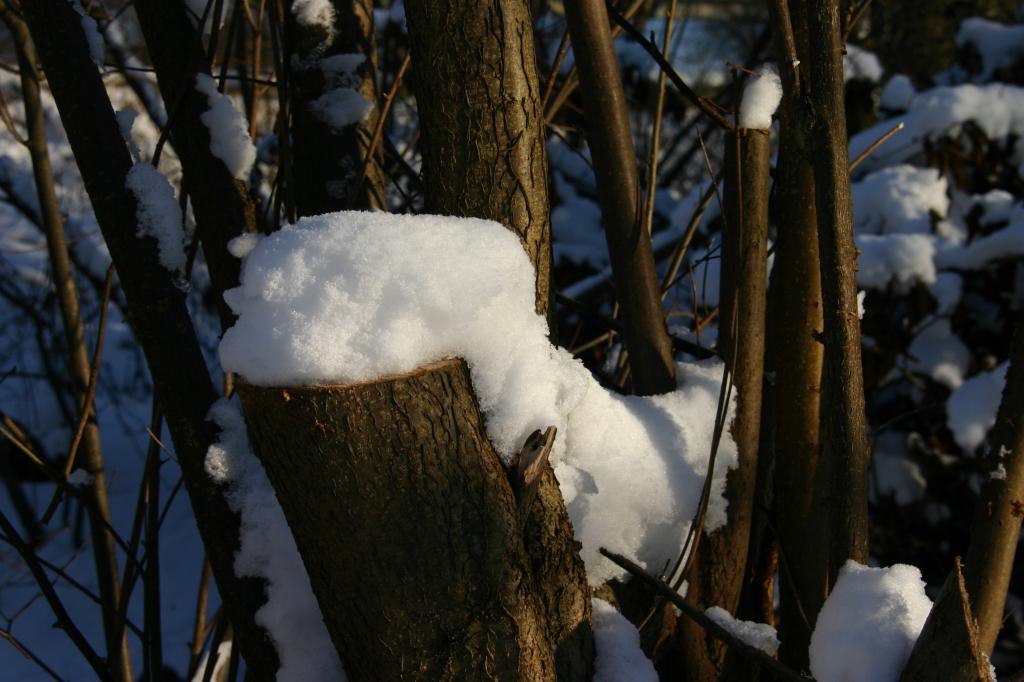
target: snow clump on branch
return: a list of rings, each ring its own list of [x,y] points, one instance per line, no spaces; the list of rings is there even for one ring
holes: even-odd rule
[[[742,96],[739,113],[739,128],[756,129],[770,129],[772,117],[778,107],[782,97],[782,84],[778,73],[774,65],[770,64],[760,66],[759,75],[752,77],[747,83]]]
[[[243,116],[229,96],[219,93],[211,75],[199,74],[196,79],[196,89],[207,97],[209,109],[199,117],[210,132],[210,152],[224,163],[230,173],[237,179],[245,181],[248,177],[256,157],[256,150],[248,133],[248,127]]]

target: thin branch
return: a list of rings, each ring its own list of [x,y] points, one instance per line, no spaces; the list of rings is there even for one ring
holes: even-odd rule
[[[780,679],[795,682],[813,682],[813,678],[803,676],[777,661],[762,650],[747,643],[737,637],[709,617],[705,613],[688,602],[666,583],[625,557],[601,547],[600,553],[617,565],[643,581],[656,592],[677,607],[686,615],[702,627],[710,635],[730,646],[735,650],[771,671]]]
[[[874,142],[849,164],[849,172],[852,173],[856,168],[861,163],[874,151],[898,132],[904,129],[905,125],[903,121],[900,122]]]
[[[645,50],[650,55],[679,91],[683,97],[689,101],[724,129],[732,129],[732,123],[716,109],[712,101],[694,92],[682,79],[667,60],[662,55],[658,48],[616,10],[610,2],[606,2],[609,15],[615,23],[619,26]]]
[[[97,654],[77,627],[68,613],[45,573],[33,550],[22,540],[5,514],[0,510],[0,527],[9,542],[25,562],[34,577],[57,620],[58,625],[69,637],[94,671],[99,679],[108,682],[112,682],[111,675],[104,662]]]

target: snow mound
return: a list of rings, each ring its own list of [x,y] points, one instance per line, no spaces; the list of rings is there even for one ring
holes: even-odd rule
[[[990,371],[982,372],[966,380],[950,396],[947,401],[947,423],[958,445],[968,453],[972,453],[983,443],[990,428],[994,425],[1005,382],[1008,362],[1004,362]]]
[[[920,234],[930,234],[932,230],[931,213],[943,217],[947,214],[950,204],[947,181],[935,168],[919,168],[908,165],[897,165],[869,174],[851,186],[856,231],[863,234],[915,233]]]
[[[955,40],[957,46],[962,47],[968,44],[972,44],[982,58],[982,70],[978,77],[983,81],[988,81],[996,70],[1010,67],[1018,60],[1024,57],[1024,26],[1010,26],[980,17],[973,17],[962,21]]]
[[[657,682],[659,678],[652,663],[643,652],[640,646],[640,637],[636,627],[606,601],[596,598],[592,600],[593,616],[593,625],[596,652],[593,682]]]
[[[507,462],[533,430],[555,425],[559,432],[552,458],[593,585],[624,573],[596,551],[603,544],[647,565],[660,565],[676,555],[697,507],[711,445],[722,367],[717,361],[678,365],[681,389],[654,397],[621,396],[604,389],[579,361],[549,342],[546,320],[534,312],[534,271],[516,236],[498,223],[475,219],[348,212],[303,219],[259,241],[245,259],[239,287],[224,294],[239,321],[225,333],[220,349],[221,365],[257,385],[291,386],[358,382],[409,371],[430,362],[455,356],[466,359],[491,441]],[[724,475],[736,460],[735,442],[726,436],[719,447],[706,528],[712,530],[725,523]]]
[[[186,267],[186,257],[184,249],[184,237],[182,213],[173,188],[165,177],[149,163],[135,163],[126,176],[125,185],[134,194],[137,204],[138,227],[136,232],[141,236],[151,237],[157,240],[159,261],[166,269],[177,277],[183,277]]]
[[[820,612],[810,644],[810,669],[817,682],[895,682],[902,671],[932,606],[919,570],[912,566],[898,564],[887,568],[871,568],[849,560],[842,569],[832,592]]]

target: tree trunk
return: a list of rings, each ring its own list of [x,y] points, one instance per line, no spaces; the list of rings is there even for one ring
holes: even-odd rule
[[[427,210],[433,213],[498,220],[518,235],[536,270],[536,311],[546,315],[550,307],[551,233],[548,196],[548,173],[540,97],[542,93],[536,70],[531,14],[525,0],[436,0],[408,0],[406,10],[413,61],[412,78],[421,122],[423,171]]]
[[[844,101],[843,54],[837,0],[806,0],[811,86],[805,101],[811,114],[810,126],[818,224],[825,341],[822,414],[824,483],[819,489],[825,497],[824,507],[830,515],[828,529],[830,583],[848,558],[867,564],[869,530],[867,503],[868,444],[863,385],[856,279],[857,251],[854,242]]]
[[[340,210],[364,208],[387,209],[379,148],[372,158],[367,158],[373,131],[380,115],[372,0],[333,0],[335,36],[326,40],[322,32],[298,23],[290,11],[286,20],[286,50],[290,81],[293,178],[296,208],[299,216],[317,215]],[[313,106],[315,101],[335,88],[350,85],[374,106],[365,118],[337,130],[318,116]],[[344,83],[327,77],[322,67],[323,60],[341,54],[365,55],[365,60],[351,76],[340,77]]]
[[[779,608],[780,660],[798,670],[809,670],[808,649],[813,628],[828,591],[828,564],[822,520],[826,515],[815,499],[820,451],[820,401],[824,345],[816,337],[824,329],[813,169],[810,164],[811,151],[803,113],[803,95],[810,86],[806,12],[798,2],[791,13],[787,0],[769,2],[784,92],[780,114],[781,124],[775,200],[778,231],[771,295],[776,302],[773,346],[775,350],[776,402],[775,465],[775,506],[780,548]]]
[[[223,327],[231,326],[233,316],[220,294],[238,284],[240,261],[227,251],[227,242],[244,232],[255,232],[255,208],[243,181],[235,178],[222,161],[210,152],[210,130],[200,117],[209,110],[208,96],[196,89],[197,76],[211,74],[199,35],[188,18],[182,4],[160,0],[138,0],[135,4],[140,26],[155,70],[162,98],[169,114],[170,140],[182,163],[182,188],[191,198],[197,230],[209,268]]]
[[[216,397],[185,303],[185,296],[159,262],[155,239],[137,237],[136,199],[124,184],[131,162],[100,76],[90,57],[79,14],[65,0],[35,0],[23,4],[24,13],[69,141],[128,303],[127,318],[147,360],[157,396],[166,417],[199,529],[230,619],[235,625],[253,680],[272,680],[278,665],[277,655],[264,630],[255,624],[254,614],[264,604],[264,581],[249,578],[241,579],[234,575],[234,557],[239,541],[239,519],[204,470],[205,456],[217,430],[205,419]]]
[[[553,291],[550,287],[551,243],[544,132],[530,12],[523,0],[479,3],[451,0],[436,4],[416,0],[406,4],[413,63],[427,66],[414,70],[413,79],[421,123],[424,182],[428,209],[437,213],[497,220],[518,235],[536,270],[535,310],[547,315]],[[524,528],[526,549],[556,650],[556,664],[560,680],[588,680],[592,672],[594,648],[590,626],[591,604],[586,576],[556,478],[548,465]]]
[[[900,682],[929,682],[940,677],[946,682],[993,682],[987,656],[980,650],[978,625],[971,611],[971,600],[966,588],[959,557],[956,557],[954,566],[925,623],[909,659],[900,677]]]
[[[254,450],[262,460],[295,535],[329,631],[351,680],[406,679],[554,680],[555,676],[553,649],[523,542],[515,499],[504,468],[486,436],[464,361],[448,359],[405,374],[352,385],[287,389],[240,387]]]
[[[604,0],[578,0],[564,4],[583,96],[587,140],[591,152],[617,296],[623,320],[623,335],[636,394],[644,395],[664,393],[676,388],[671,343],[667,331],[649,235],[644,232],[640,218],[637,163],[617,58],[615,54]]]
[[[701,539],[689,576],[688,601],[703,609],[718,605],[733,614],[737,611],[745,573],[758,458],[763,374],[766,297],[770,135],[768,130],[740,130],[726,134],[725,175],[725,218],[722,248],[719,346],[730,370],[738,396],[731,432],[738,449],[739,465],[728,472],[725,495],[729,502],[727,525]],[[692,621],[682,622],[681,640],[685,658],[694,664],[695,679],[717,679],[724,663],[725,647]]]
[[[919,640],[907,669],[912,671],[938,659],[953,667],[971,669],[973,652],[990,656],[1003,623],[1007,593],[1018,545],[1024,507],[1021,501],[1024,497],[1024,323],[1018,322],[1014,335],[1007,378],[995,425],[989,439],[990,449],[988,457],[991,474],[985,482],[971,530],[969,546],[960,580],[969,599],[969,619],[974,625],[974,636],[970,647],[951,650],[944,632],[926,628]],[[936,600],[929,619],[943,624],[963,619],[958,613],[959,605],[955,599]],[[923,679],[905,674],[904,679]],[[959,574],[959,562],[953,572]]]

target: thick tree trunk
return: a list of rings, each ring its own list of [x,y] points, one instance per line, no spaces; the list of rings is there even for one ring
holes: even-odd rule
[[[424,179],[428,209],[437,213],[497,220],[518,235],[536,270],[535,309],[540,314],[549,314],[550,299],[551,237],[540,85],[536,71],[531,16],[523,0],[478,3],[461,0],[446,0],[439,5],[418,0],[406,4],[414,66],[413,86],[416,93],[421,123]],[[540,480],[538,492],[523,529],[527,551],[556,653],[556,666],[560,680],[589,680],[593,664],[590,596],[584,569],[555,477],[549,467]]]
[[[239,519],[204,470],[205,456],[217,430],[205,419],[216,397],[185,303],[185,296],[159,262],[155,240],[137,236],[136,198],[124,185],[131,162],[99,73],[91,60],[79,14],[65,0],[33,0],[22,7],[77,163],[120,280],[128,304],[127,317],[147,360],[157,396],[166,417],[199,529],[231,621],[235,624],[251,676],[257,680],[272,680],[278,666],[277,655],[264,630],[255,624],[254,614],[264,603],[263,581],[249,578],[241,579],[234,575],[234,557],[239,541]]]
[[[517,234],[536,269],[536,311],[547,315],[553,293],[550,289],[551,247],[547,161],[531,16],[525,0],[444,0],[438,1],[408,0],[406,10],[413,61],[413,86],[416,94],[422,134],[423,175],[427,210],[434,213],[497,220]]]
[[[722,249],[719,346],[730,369],[738,396],[735,417],[730,429],[738,448],[739,464],[728,473],[725,495],[729,502],[727,525],[702,539],[690,572],[687,600],[701,608],[719,606],[734,614],[738,608],[745,572],[758,459],[763,374],[766,298],[770,136],[768,130],[740,130],[726,134],[725,173],[725,219]],[[692,621],[682,621],[680,636],[685,658],[693,664],[694,678],[704,680],[717,679],[724,663],[725,647]]]
[[[649,235],[644,230],[640,219],[637,163],[617,58],[615,54],[604,0],[576,0],[565,5],[583,97],[587,140],[591,152],[618,302],[623,320],[623,337],[629,356],[630,368],[636,393],[643,395],[665,393],[675,388],[671,341],[668,336]]]
[[[857,251],[854,242],[844,101],[843,54],[837,0],[807,0],[806,7],[810,61],[811,88],[805,101],[811,113],[812,153],[819,238],[825,340],[822,411],[824,484],[820,487],[829,515],[829,570],[832,581],[848,558],[866,564],[868,552],[867,472],[869,456],[861,358],[861,340],[856,281]]]
[[[553,680],[556,669],[545,616],[522,540],[516,500],[502,464],[486,436],[465,362],[448,359],[405,374],[353,385],[288,389],[240,387],[254,450],[262,460],[295,535],[329,631],[351,680],[406,679]]]
[[[293,179],[296,208],[299,216],[317,215],[340,210],[364,208],[386,209],[384,178],[379,162],[380,150],[367,159],[374,128],[378,121],[380,100],[376,69],[376,50],[372,0],[333,0],[335,15],[333,40],[326,40],[322,32],[296,22],[290,11],[286,21],[286,49],[290,80]],[[354,89],[374,106],[366,117],[340,129],[334,128],[317,115],[313,102],[335,88],[355,85]],[[352,75],[329,77],[322,67],[322,60],[342,54],[363,55],[365,60]]]
[[[784,92],[780,115],[781,123],[775,199],[778,233],[772,288],[775,335],[771,343],[775,353],[776,400],[775,467],[775,508],[780,548],[779,610],[780,660],[800,671],[809,670],[808,649],[813,628],[828,591],[827,553],[822,522],[826,515],[815,495],[820,455],[820,401],[824,347],[817,337],[824,329],[813,169],[808,135],[804,123],[802,95],[810,85],[806,13],[799,3],[790,13],[788,0],[769,1]]]

